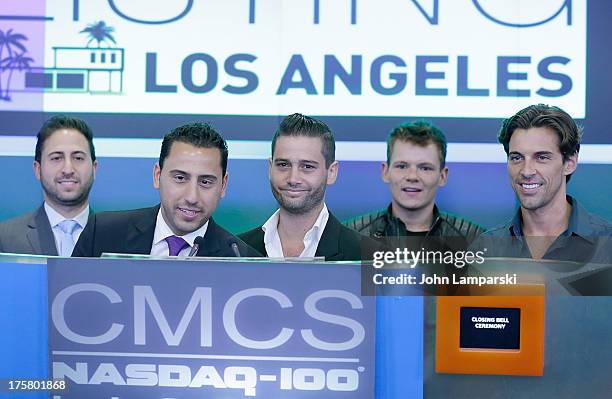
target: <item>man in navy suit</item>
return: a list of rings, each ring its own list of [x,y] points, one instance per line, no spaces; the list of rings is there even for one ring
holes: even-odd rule
[[[40,181],[43,190],[44,202],[37,210],[0,223],[0,252],[27,254],[70,256],[75,244],[91,217],[88,199],[95,177],[97,165],[92,132],[88,125],[80,119],[60,115],[51,118],[45,122],[38,133],[33,165],[35,177]]]
[[[159,190],[161,203],[153,207],[127,211],[98,213],[82,234],[72,256],[96,257],[104,253],[146,254],[156,256],[185,256],[189,255],[221,257],[246,256],[262,256],[239,239],[216,224],[211,216],[226,191],[228,179],[227,168],[228,149],[224,138],[208,124],[192,123],[176,128],[164,137],[159,158],[153,169],[154,187]]]

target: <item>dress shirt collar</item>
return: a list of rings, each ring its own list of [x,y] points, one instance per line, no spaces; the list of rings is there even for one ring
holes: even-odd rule
[[[273,237],[272,232],[277,233],[280,209],[273,213],[269,219],[265,222],[261,228],[264,232],[264,244],[268,244],[272,241]]]
[[[309,243],[317,243],[314,247],[315,252],[329,218],[329,212],[325,203],[315,222],[311,228],[306,233],[304,237],[304,244],[305,248],[303,254],[309,251],[310,246]],[[264,243],[267,248],[278,245],[280,247],[280,238],[278,234],[278,227],[280,208],[266,221],[262,227],[264,234]],[[314,257],[314,252],[310,255]]]
[[[44,208],[48,218],[51,227],[54,228],[60,223],[65,220],[75,220],[79,225],[81,229],[85,227],[87,223],[89,215],[89,204],[77,215],[73,218],[68,219],[51,207],[48,203],[44,202]]]
[[[560,236],[568,236],[577,235],[592,242],[594,233],[592,226],[588,222],[588,212],[571,196],[567,195],[566,199],[572,208],[568,223],[568,227]],[[521,208],[519,207],[514,216],[510,222],[508,227],[512,236],[523,237],[522,224],[522,217]]]
[[[161,207],[160,208],[157,215],[155,228],[154,232],[153,245],[154,246],[165,240],[169,236],[175,235],[165,221],[163,217]],[[204,236],[207,230],[209,222],[207,221],[204,225],[197,230],[183,236],[179,236],[182,238],[188,243],[190,247],[193,247],[195,239],[199,236]]]

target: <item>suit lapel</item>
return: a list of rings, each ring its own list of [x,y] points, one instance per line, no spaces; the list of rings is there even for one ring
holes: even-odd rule
[[[127,228],[127,232],[125,246],[126,253],[139,254],[150,254],[153,243],[156,221],[159,209],[159,205],[154,207],[145,209],[143,210],[142,214],[132,218]]]
[[[343,254],[339,251],[339,243],[341,231],[341,226],[339,221],[330,213],[326,225],[320,240],[315,256],[319,257],[322,256],[329,261],[339,260],[343,258]]]
[[[197,256],[204,257],[219,256],[219,253],[223,250],[222,243],[218,242],[222,240],[225,235],[219,228],[212,218],[210,218],[208,224],[205,234],[203,238],[202,244],[198,250]]]
[[[262,254],[267,257],[268,255],[266,249],[264,240],[265,234],[265,233],[261,227],[259,227],[254,234],[254,240],[252,240],[249,244],[253,248]]]
[[[28,224],[29,228],[26,234],[33,251],[32,253],[42,254],[54,256],[58,255],[54,236],[47,216],[43,206],[40,206],[32,217]]]

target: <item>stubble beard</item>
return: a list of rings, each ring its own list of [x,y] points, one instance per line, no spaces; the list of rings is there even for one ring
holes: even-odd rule
[[[539,209],[544,208],[553,202],[556,197],[561,190],[562,186],[562,182],[559,184],[552,193],[546,191],[542,192],[540,196],[536,197],[527,197],[523,198],[517,193],[517,198],[518,198],[522,208],[531,211],[535,211]],[[541,187],[547,187],[548,182]]]
[[[41,180],[41,185],[46,197],[51,202],[63,207],[67,207],[74,208],[79,207],[87,203],[89,194],[93,185],[93,174],[85,182],[81,182],[81,189],[75,192],[76,196],[65,197],[57,190],[52,185],[48,186],[43,178]]]
[[[297,201],[287,200],[284,196],[281,190],[276,189],[271,183],[271,190],[280,207],[284,210],[291,214],[298,215],[306,214],[318,207],[323,202],[326,186],[325,182],[315,189],[310,191],[302,200]]]

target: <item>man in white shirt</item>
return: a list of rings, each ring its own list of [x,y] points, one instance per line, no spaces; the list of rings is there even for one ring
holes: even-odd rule
[[[81,233],[86,226],[91,215],[88,199],[95,177],[97,165],[92,132],[88,125],[80,119],[60,115],[51,118],[45,122],[38,133],[33,166],[36,178],[41,182],[44,198],[44,204],[34,211],[0,223],[0,252],[11,253],[70,256]]]
[[[262,256],[215,223],[211,216],[225,193],[228,181],[227,166],[228,151],[226,142],[221,135],[208,124],[200,123],[191,123],[176,128],[164,137],[159,158],[153,169],[153,185],[160,193],[160,204],[152,207],[134,210],[98,213],[82,234],[72,256],[96,257],[106,253],[144,254],[158,256],[185,256],[192,255],[212,257]]]
[[[341,225],[328,209],[324,201],[326,187],[334,183],[338,173],[338,163],[335,159],[335,142],[332,132],[324,122],[299,114],[294,114],[284,118],[272,140],[272,155],[269,161],[269,174],[271,190],[279,205],[279,209],[261,226],[239,235],[248,245],[272,258],[289,257],[323,257],[327,260],[359,260],[363,258],[361,248],[364,243],[372,244],[371,240]]]

